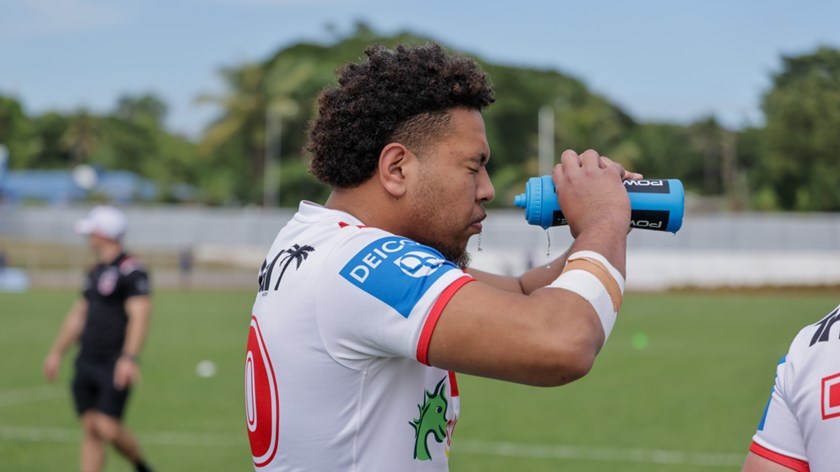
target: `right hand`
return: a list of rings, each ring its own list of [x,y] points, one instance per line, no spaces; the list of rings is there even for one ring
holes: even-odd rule
[[[47,381],[52,382],[56,379],[59,371],[61,360],[61,355],[57,353],[50,352],[47,356],[44,362],[43,369],[44,375]]]
[[[552,173],[559,204],[569,224],[573,237],[592,230],[617,230],[626,234],[630,225],[630,203],[628,194],[622,182],[625,177],[625,171],[621,165],[601,156],[595,151],[590,149],[579,155],[573,150],[565,150],[561,156],[561,164],[556,165]]]

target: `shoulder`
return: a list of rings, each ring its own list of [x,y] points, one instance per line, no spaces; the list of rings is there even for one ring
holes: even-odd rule
[[[347,237],[342,239],[338,246],[340,252],[344,255],[343,260],[349,258],[351,262],[362,262],[375,268],[380,262],[389,261],[402,267],[404,271],[413,272],[420,270],[422,265],[429,266],[455,265],[445,259],[439,251],[431,247],[417,242],[411,239],[374,228],[361,227],[353,229],[347,228]]]
[[[819,343],[835,339],[840,339],[840,324],[837,323],[840,321],[840,304],[824,316],[818,321],[802,328],[794,340],[794,343],[804,345],[809,347]]]
[[[417,294],[425,293],[427,288],[436,282],[444,275],[453,271],[459,276],[465,274],[456,265],[445,259],[443,255],[435,249],[407,238],[382,232],[368,235],[363,238],[358,238],[348,243],[341,256],[336,258],[338,275],[347,282],[370,293],[388,292],[403,293],[413,287],[417,288]]]
[[[146,275],[147,271],[144,265],[140,259],[135,256],[128,255],[124,258],[118,265],[119,270],[121,275],[126,276],[131,275],[136,273],[142,275]]]
[[[791,343],[787,357],[787,361],[795,361],[811,357],[823,348],[828,347],[840,346],[840,311],[840,306],[837,306],[817,322],[807,325],[798,332]]]

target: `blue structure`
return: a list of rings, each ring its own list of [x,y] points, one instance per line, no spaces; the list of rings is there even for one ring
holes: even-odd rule
[[[62,170],[21,170],[0,172],[0,192],[6,201],[37,200],[53,203],[62,203],[83,200],[92,192],[103,195],[113,202],[124,203],[135,201],[148,201],[154,199],[158,191],[155,183],[128,171],[108,171],[98,172],[96,185],[90,190],[83,189],[74,181],[71,172]]]
[[[66,203],[86,199],[91,192],[101,195],[116,203],[127,203],[135,201],[151,201],[158,195],[158,188],[154,182],[127,171],[106,171],[85,165],[76,166],[75,173],[67,170],[8,170],[8,150],[0,143],[0,202],[15,202],[23,200],[34,200],[52,203]],[[180,195],[188,196],[192,193],[190,188],[178,188]]]
[[[23,269],[7,267],[5,268],[0,268],[0,292],[11,293],[19,293],[26,292],[29,287],[29,277]]]

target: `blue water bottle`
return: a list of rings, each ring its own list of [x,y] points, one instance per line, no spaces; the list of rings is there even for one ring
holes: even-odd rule
[[[624,184],[630,198],[631,210],[631,227],[636,228],[676,233],[681,228],[684,210],[684,189],[681,181],[676,179],[646,179],[644,180],[625,180]],[[525,193],[516,196],[514,202],[515,206],[525,209],[525,217],[529,224],[538,225],[544,228],[568,224],[559,206],[551,176],[532,177],[527,181]]]

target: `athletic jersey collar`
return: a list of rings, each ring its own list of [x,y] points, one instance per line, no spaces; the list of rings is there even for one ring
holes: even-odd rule
[[[338,223],[342,222],[348,225],[357,226],[362,226],[365,224],[351,214],[338,210],[330,209],[313,202],[304,200],[300,202],[298,211],[293,218],[305,223],[310,223],[322,221],[326,218],[334,219]]]

